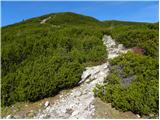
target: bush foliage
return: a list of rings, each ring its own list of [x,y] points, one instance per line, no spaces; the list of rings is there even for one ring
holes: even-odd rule
[[[129,110],[135,113],[139,113],[141,115],[158,114],[159,99],[158,98],[159,93],[158,86],[159,81],[158,80],[158,62],[157,60],[150,57],[132,53],[128,52],[129,53],[120,56],[116,58],[111,61],[111,67],[110,74],[109,74],[104,82],[104,85],[97,85],[97,86],[94,90],[95,94],[99,97],[104,101],[112,103],[112,106],[118,109],[120,109],[124,111],[128,111]]]
[[[151,24],[143,23],[125,22],[111,21],[110,21],[106,22],[105,22],[109,29],[108,33],[119,43],[123,44],[125,47],[129,48],[136,47],[143,48],[145,51],[145,55],[153,57],[157,59],[158,59],[158,55],[159,47],[158,48],[159,40],[159,30],[158,23]],[[111,24],[109,25],[108,23],[109,23]]]
[[[124,44],[124,46],[129,48],[134,47],[145,48],[145,56],[131,53],[121,56],[111,61],[111,72],[107,78],[104,85],[98,86],[98,89],[95,89],[95,93],[104,101],[111,102],[113,106],[124,111],[129,110],[142,114],[157,113],[158,109],[158,60],[157,62],[158,54],[158,23],[153,24],[145,23],[139,23],[115,21],[106,21],[102,22],[90,17],[71,13],[58,13],[56,14],[52,14],[30,19],[8,26],[2,27],[2,37],[1,42],[2,46],[1,65],[2,70],[1,77],[2,92],[1,99],[2,106],[8,106],[17,102],[26,101],[35,101],[47,97],[56,95],[61,90],[74,87],[80,81],[82,72],[86,66],[91,66],[104,61],[107,57],[106,47],[103,45],[102,40],[103,34],[111,35],[118,43]],[[40,24],[41,21],[50,17],[45,24]]]
[[[56,14],[56,17],[52,17],[49,21],[44,24],[40,24],[40,21],[46,18],[50,15],[32,19],[21,22],[14,25],[7,26],[2,28],[2,106],[10,105],[16,102],[23,101],[35,101],[41,99],[45,97],[52,96],[56,94],[61,90],[70,88],[76,85],[80,81],[82,72],[83,72],[85,66],[92,65],[103,60],[107,57],[106,49],[102,41],[103,33],[99,25],[97,20],[87,17],[70,13],[65,13],[61,14]],[[77,21],[77,25],[75,25],[75,19],[79,20],[81,17],[80,21]],[[70,16],[70,20],[66,19],[65,16],[68,17]],[[87,22],[90,23],[88,26]],[[72,20],[74,22],[72,25]]]

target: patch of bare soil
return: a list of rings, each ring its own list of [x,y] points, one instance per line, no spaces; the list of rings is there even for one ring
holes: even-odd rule
[[[95,116],[94,114],[93,118],[98,119],[142,119],[140,118],[144,119],[147,119],[147,117],[144,117],[146,116],[139,118],[141,117],[140,116],[133,113],[129,111],[130,112],[122,112],[118,110],[117,110],[114,108],[112,108],[111,103],[106,103],[101,100],[99,99],[101,98],[95,98],[94,102],[95,110]]]
[[[48,101],[49,101],[50,104],[55,104],[53,103],[59,99],[62,99],[60,98],[63,94],[64,96],[69,91],[71,90],[65,90],[61,91],[58,95],[52,97],[46,98],[43,99],[35,102],[20,102],[13,105],[9,107],[2,108],[1,112],[1,116],[2,118],[6,118],[9,115],[14,116],[12,117],[18,119],[27,118],[32,118],[41,110],[45,109],[44,106],[45,102]]]

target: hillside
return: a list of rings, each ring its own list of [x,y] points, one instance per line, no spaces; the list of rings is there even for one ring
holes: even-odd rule
[[[111,20],[107,20],[102,22],[104,23],[104,24],[109,27],[115,27],[122,26],[135,25],[146,25],[150,23],[140,22],[135,22],[125,21]]]
[[[20,26],[26,27],[28,24],[33,25],[39,25],[39,23],[45,19],[49,18],[46,23],[46,25],[65,25],[63,26],[68,25],[86,25],[87,23],[87,26],[92,25],[92,26],[95,25],[103,25],[100,21],[92,17],[78,14],[70,12],[61,12],[63,13],[59,13],[49,14],[33,18],[24,20],[18,23],[11,25],[5,26],[7,27],[14,26],[19,27],[17,26],[21,27]]]
[[[2,92],[2,105],[9,105],[15,102],[20,101],[27,101],[25,100],[33,101],[56,94],[61,90],[67,88],[73,87],[80,79],[81,74],[85,66],[88,64],[92,65],[104,60],[107,54],[101,40],[103,33],[99,30],[95,30],[97,26],[90,26],[95,29],[87,28],[91,25],[87,25],[88,22],[92,24],[99,23],[98,21],[92,18],[70,13],[61,13],[55,15],[58,17],[52,18],[55,14],[51,15],[51,19],[43,24],[39,23],[45,18],[49,16],[45,16],[24,21],[24,22],[2,28]],[[70,15],[70,21],[65,21],[67,20]],[[67,22],[67,26],[63,25]],[[75,25],[76,23],[80,26]],[[72,22],[75,21],[75,23]]]
[[[15,24],[2,27],[2,37],[1,41],[2,47],[2,75],[1,73],[2,79],[1,83],[2,85],[2,107],[5,108],[19,102],[34,102],[49,97],[57,95],[60,91],[72,88],[79,85],[79,83],[82,79],[82,76],[87,67],[91,67],[97,65],[101,66],[106,65],[108,71],[108,66],[110,66],[109,74],[100,67],[100,71],[104,72],[103,79],[105,78],[104,85],[102,84],[97,88],[95,88],[95,95],[99,97],[106,102],[111,102],[116,109],[120,109],[124,111],[128,110],[141,115],[149,115],[150,112],[156,116],[158,112],[158,69],[158,32],[159,28],[157,23],[139,23],[119,21],[100,21],[91,17],[68,12],[62,13],[50,14],[26,20]],[[120,54],[123,53],[123,49],[131,49],[134,48],[139,48],[145,51],[142,55],[132,52],[121,56]],[[132,76],[139,76],[134,78],[129,87],[119,86],[121,85],[120,80],[131,77]],[[116,94],[111,93],[103,95],[104,91],[111,91]],[[111,57],[112,60],[108,57],[115,54],[118,56],[117,58]],[[113,41],[110,37],[104,38],[104,35],[109,35],[114,39]],[[118,44],[123,44],[125,48],[119,48]],[[149,95],[147,102],[143,102],[147,95]],[[116,66],[124,67],[125,69],[120,70]],[[121,93],[121,89],[123,91],[127,90],[127,92]],[[87,85],[87,90],[92,91]],[[133,94],[137,95],[137,97],[133,98]],[[110,84],[105,85],[106,81]],[[135,87],[138,83],[139,88]],[[96,78],[97,82],[100,79],[95,77]],[[139,108],[136,106],[143,105]],[[105,40],[101,41],[103,37]],[[95,72],[93,68],[93,74]],[[142,91],[140,93],[136,91]],[[130,94],[130,97],[126,96]],[[107,95],[112,96],[111,98]],[[114,44],[112,49],[112,44]],[[120,96],[122,94],[125,96]],[[133,93],[129,92],[133,91]]]
[[[159,34],[158,32],[159,28],[158,23],[148,24],[150,23],[143,23],[133,22],[115,21],[104,21],[105,25],[109,28],[108,33],[109,34],[119,43],[123,44],[125,47],[130,48],[136,47],[141,48],[143,48],[145,51],[145,55],[153,57],[158,59],[158,38],[159,40],[158,35]]]

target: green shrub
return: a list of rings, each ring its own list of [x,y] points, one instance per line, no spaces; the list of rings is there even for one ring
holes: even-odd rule
[[[57,94],[60,90],[67,89],[74,87],[80,81],[82,72],[87,64],[93,65],[103,60],[107,57],[106,48],[103,44],[102,40],[103,34],[100,27],[101,22],[92,18],[74,14],[70,13],[64,13],[62,14],[56,14],[56,19],[52,18],[45,24],[40,24],[40,21],[48,16],[30,19],[14,25],[7,26],[2,28],[2,93],[2,106],[10,105],[17,102],[24,101],[35,101],[47,97],[52,96]],[[67,21],[68,16],[71,20]],[[74,20],[78,19],[79,21]],[[56,23],[56,27],[54,23]]]
[[[109,102],[113,105],[112,106],[118,109],[125,111],[131,111],[135,113],[139,113],[141,115],[158,114],[159,106],[159,102],[158,96],[159,92],[158,87],[159,83],[158,78],[158,62],[157,60],[150,57],[145,56],[136,54],[130,52],[128,53],[120,56],[112,60],[111,61],[111,67],[110,74],[109,74],[104,82],[106,84],[102,85],[98,85],[94,90],[94,93],[104,101]],[[129,84],[127,82],[130,80]],[[127,80],[124,82],[122,81]]]
[[[153,24],[139,24],[141,25],[134,24],[136,25],[132,24],[134,25],[125,25],[116,27],[111,29],[110,32],[111,36],[119,43],[123,44],[125,47],[130,48],[135,47],[139,47],[145,49],[145,55],[153,57],[158,59],[158,49],[159,35],[159,31],[157,26]]]

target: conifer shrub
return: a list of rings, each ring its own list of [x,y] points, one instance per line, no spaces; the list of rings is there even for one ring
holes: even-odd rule
[[[97,20],[87,17],[69,13],[64,13],[62,14],[57,14],[55,19],[53,16],[49,21],[44,24],[40,24],[40,21],[49,16],[40,17],[27,20],[10,26],[2,27],[2,79],[1,83],[2,87],[2,93],[1,98],[2,102],[2,106],[8,106],[17,102],[26,101],[36,101],[47,97],[56,95],[60,91],[64,89],[68,89],[74,87],[81,80],[81,76],[83,71],[85,67],[89,65],[93,65],[99,62],[104,60],[107,56],[106,48],[103,44],[102,40],[103,34],[100,27],[98,27],[100,22]],[[70,17],[71,21],[66,21],[65,16]],[[79,21],[75,21],[77,18],[81,18]],[[76,22],[72,24],[72,20]]]
[[[154,114],[154,115],[158,114],[159,106],[159,92],[158,87],[159,83],[158,76],[159,75],[158,70],[158,62],[157,60],[147,56],[131,53],[133,52],[127,52],[129,53],[120,56],[111,60],[111,69],[109,74],[102,85],[97,85],[97,86],[94,90],[95,95],[101,98],[103,101],[111,103],[114,108],[124,111],[131,111],[135,113],[137,113],[141,115],[147,115]]]

